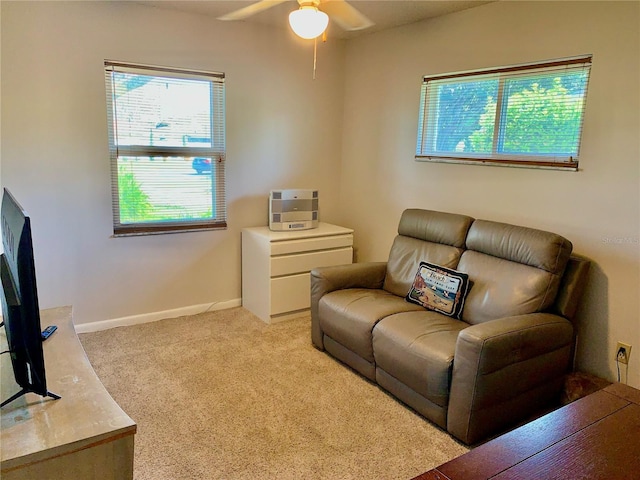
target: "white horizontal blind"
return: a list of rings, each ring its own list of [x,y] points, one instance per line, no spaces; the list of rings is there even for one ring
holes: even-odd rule
[[[447,161],[457,163],[480,163],[521,166],[531,166],[577,170],[586,96],[591,62],[591,55],[547,62],[423,77],[416,156],[416,160]]]
[[[225,169],[225,91],[224,74],[105,61],[109,139],[111,166],[114,235],[129,235],[218,228],[226,228]]]

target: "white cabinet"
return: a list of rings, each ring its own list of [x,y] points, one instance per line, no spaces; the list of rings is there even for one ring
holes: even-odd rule
[[[318,228],[296,231],[271,231],[267,226],[242,229],[242,305],[267,323],[279,321],[305,314],[310,306],[310,271],[316,267],[353,263],[353,230],[342,227],[320,222]]]

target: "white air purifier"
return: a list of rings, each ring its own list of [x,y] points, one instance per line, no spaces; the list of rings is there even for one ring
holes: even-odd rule
[[[284,190],[271,190],[269,198],[269,228],[274,231],[285,231],[310,229],[318,227],[318,191],[309,189],[288,189]]]

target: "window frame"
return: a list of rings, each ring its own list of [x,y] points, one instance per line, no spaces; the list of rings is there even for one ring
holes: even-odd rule
[[[113,231],[115,237],[137,235],[173,233],[191,231],[227,229],[227,224],[225,171],[226,153],[225,73],[192,70],[170,67],[128,63],[117,61],[105,60],[104,63],[107,104],[108,136],[111,178]],[[116,102],[112,78],[112,73],[123,73],[182,79],[192,79],[210,82],[211,93],[210,118],[210,130],[211,146],[192,145],[176,146],[150,145],[116,145],[117,116],[115,112]],[[179,157],[202,157],[211,158],[212,166],[212,190],[211,194],[213,219],[193,220],[195,219],[130,223],[122,223],[120,219],[120,203],[118,173],[118,157],[158,157],[162,158]]]
[[[525,64],[424,76],[421,89],[417,140],[415,160],[429,162],[505,166],[531,168],[541,168],[561,170],[578,171],[579,152],[581,146],[592,54],[568,58]],[[587,75],[584,93],[581,99],[580,114],[581,114],[577,144],[577,155],[566,157],[546,154],[502,153],[499,148],[505,141],[505,125],[501,120],[506,117],[507,102],[503,101],[506,81],[518,74],[527,75],[548,74],[555,72],[585,71]],[[448,80],[460,80],[479,81],[485,79],[498,79],[498,85],[492,147],[492,153],[454,152],[446,152],[429,150],[429,143],[435,143],[437,123],[434,119],[438,112],[438,102],[435,97],[438,83]],[[435,83],[436,87],[431,88]]]

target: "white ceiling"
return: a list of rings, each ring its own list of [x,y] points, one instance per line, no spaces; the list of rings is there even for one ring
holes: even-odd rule
[[[331,22],[327,33],[329,37],[346,39],[427,19],[475,7],[495,0],[349,0],[350,3],[376,24],[364,30],[347,32]],[[176,10],[210,16],[216,18],[256,2],[240,0],[139,0],[138,3],[156,7]],[[296,0],[290,0],[251,16],[241,22],[275,26],[284,28],[288,27],[287,18],[289,13],[298,7]]]

